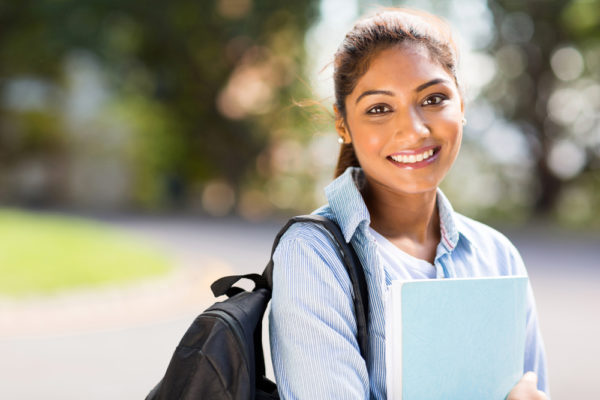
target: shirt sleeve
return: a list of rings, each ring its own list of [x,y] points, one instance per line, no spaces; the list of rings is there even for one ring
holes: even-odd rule
[[[351,284],[341,260],[326,234],[319,229],[296,223],[284,236],[274,254],[273,287],[270,320],[270,341],[274,371],[280,397],[286,399],[369,399],[369,383],[366,365],[360,353],[356,337],[357,330],[351,292]],[[305,231],[309,231],[308,235],[299,235],[298,225]]]
[[[527,301],[528,301],[525,345],[524,372],[533,371],[538,375],[538,388],[550,396],[549,389],[545,349],[538,321],[536,306],[533,292],[530,281],[527,288]],[[523,260],[517,250],[511,245],[511,252],[512,258],[517,270],[522,274],[527,274]]]

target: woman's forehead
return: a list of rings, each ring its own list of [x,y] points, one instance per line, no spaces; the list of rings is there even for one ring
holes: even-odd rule
[[[453,81],[451,74],[436,60],[432,56],[426,46],[419,44],[402,44],[390,47],[380,51],[373,57],[366,71],[358,81],[354,91],[352,92],[388,85],[412,88],[432,79],[443,79]]]

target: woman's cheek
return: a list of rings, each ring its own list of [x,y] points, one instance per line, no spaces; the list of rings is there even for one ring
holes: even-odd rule
[[[378,152],[379,149],[382,145],[383,140],[380,132],[373,132],[373,133],[367,136],[367,142],[366,144],[371,152]]]
[[[386,137],[386,127],[379,125],[372,126],[364,127],[361,131],[361,143],[367,151],[372,151],[376,150],[383,145]]]
[[[454,129],[454,134],[452,140],[451,139],[452,144],[451,148],[452,164],[455,162],[459,152],[461,146],[462,140],[462,127],[460,126],[455,126]]]

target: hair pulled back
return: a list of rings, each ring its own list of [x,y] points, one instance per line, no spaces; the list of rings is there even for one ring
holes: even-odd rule
[[[437,61],[450,73],[458,87],[457,69],[458,55],[457,48],[452,38],[450,27],[439,18],[431,14],[421,11],[397,8],[387,8],[372,16],[359,20],[346,36],[334,56],[334,72],[335,104],[339,114],[335,117],[346,119],[346,111],[345,102],[346,98],[354,89],[359,79],[367,72],[371,60],[381,51],[398,44],[411,43],[424,46],[428,51],[433,60]],[[353,143],[344,143],[341,147],[335,174],[336,178],[340,175],[350,166],[360,166],[353,147]]]

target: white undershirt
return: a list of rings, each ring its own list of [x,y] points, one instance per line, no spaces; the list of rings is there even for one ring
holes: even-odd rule
[[[369,227],[370,232],[376,240],[384,265],[392,279],[401,279],[405,280],[416,279],[429,279],[436,278],[436,267],[432,264],[425,260],[417,258],[405,252],[392,243],[386,238],[374,230],[373,228]]]

